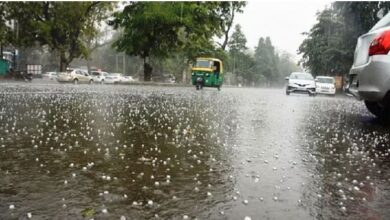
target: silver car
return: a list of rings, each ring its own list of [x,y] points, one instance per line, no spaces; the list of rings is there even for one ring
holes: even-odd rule
[[[348,91],[359,99],[364,101],[368,110],[379,118],[387,122],[390,122],[390,53],[390,13],[384,17],[367,33],[359,37],[355,51],[354,58],[354,62],[350,71]]]
[[[286,77],[286,80],[288,80],[288,83],[286,89],[286,95],[290,95],[290,93],[304,93],[310,95],[308,96],[312,96],[316,95],[315,86],[315,82],[313,77],[310,73],[294,72],[292,73],[291,73],[289,77]]]
[[[93,79],[92,76],[89,75],[88,72],[80,69],[69,69],[65,72],[62,72],[58,74],[57,79],[58,82],[63,83],[67,82],[75,84],[82,83],[87,83],[91,84],[93,83]]]

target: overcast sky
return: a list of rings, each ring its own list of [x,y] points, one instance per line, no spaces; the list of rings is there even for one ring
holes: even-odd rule
[[[242,14],[236,14],[235,23],[242,25],[242,30],[247,39],[247,46],[253,50],[257,44],[260,37],[270,36],[272,42],[275,47],[280,50],[284,50],[298,57],[297,52],[299,46],[304,38],[301,32],[308,32],[312,26],[316,23],[316,13],[324,9],[327,5],[330,6],[331,1],[322,0],[302,1],[261,1],[249,1]]]

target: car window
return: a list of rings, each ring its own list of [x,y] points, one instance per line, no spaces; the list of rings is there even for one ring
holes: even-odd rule
[[[98,72],[92,72],[92,75],[95,76],[100,76],[100,73]]]
[[[370,31],[372,31],[385,27],[390,25],[390,13],[387,14],[387,15],[377,22],[374,26]]]
[[[331,84],[335,82],[334,81],[332,78],[317,78],[317,81],[320,83],[327,83]]]
[[[211,62],[206,60],[197,60],[196,65],[195,63],[195,67],[204,68],[210,68],[211,64]]]
[[[290,78],[293,79],[308,80],[313,80],[313,76],[312,78],[311,74],[303,73],[295,73],[291,74]]]

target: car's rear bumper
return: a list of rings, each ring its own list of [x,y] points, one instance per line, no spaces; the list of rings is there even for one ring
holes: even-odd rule
[[[370,58],[367,64],[355,67],[352,67],[350,71],[349,84],[347,88],[348,92],[355,96],[356,98],[365,100],[370,101],[380,101],[384,98],[386,94],[390,89],[390,64],[389,55],[378,55],[370,57]]]
[[[336,94],[336,90],[334,89],[316,89],[316,93],[319,94],[336,95],[334,94]]]

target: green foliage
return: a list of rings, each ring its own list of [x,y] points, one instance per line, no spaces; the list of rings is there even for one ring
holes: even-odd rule
[[[259,39],[258,45],[255,49],[255,53],[251,54],[248,50],[246,43],[247,41],[245,35],[242,33],[240,25],[236,25],[233,33],[228,44],[229,48],[229,56],[226,63],[226,67],[227,71],[232,73],[236,80],[229,80],[240,84],[249,86],[264,85],[281,85],[284,81],[284,76],[294,71],[300,70],[299,68],[292,60],[291,54],[283,53],[279,56],[274,47],[269,37]]]
[[[380,19],[376,16],[382,9],[385,14],[390,8],[390,2],[334,2],[332,7],[324,10],[317,15],[317,22],[312,28],[309,33],[305,33],[307,37],[300,46],[299,53],[302,54],[302,59],[300,62],[315,75],[327,75],[346,74],[348,73],[353,61],[354,50],[356,45],[357,38],[368,31]]]
[[[241,30],[241,26],[238,24],[237,24],[229,42],[229,51],[232,53],[236,53],[243,52],[248,49],[246,46],[247,41],[245,36],[244,35]]]
[[[277,81],[280,77],[278,69],[278,57],[276,53],[275,54],[275,49],[269,37],[266,37],[265,39],[261,37],[259,40],[258,45],[255,50],[256,72],[261,75],[265,78],[267,84],[270,84],[272,82]]]
[[[231,25],[233,16],[230,21],[226,20],[232,9],[235,12],[239,10],[243,4],[234,2],[132,2],[123,9],[123,11],[115,14],[114,19],[110,23],[114,28],[123,30],[123,36],[113,44],[118,51],[126,52],[127,55],[138,56],[144,59],[152,57],[159,59],[173,58],[173,54],[179,54],[183,55],[183,61],[179,63],[189,63],[199,56],[224,56],[224,52],[217,49],[213,41],[213,37],[220,36],[224,33],[226,25]],[[145,76],[146,80],[150,79],[150,76]]]
[[[113,4],[108,2],[7,2],[7,20],[16,20],[17,28],[12,35],[14,36],[10,43],[19,47],[25,47],[33,45],[37,42],[41,45],[47,45],[50,49],[59,51],[60,57],[60,68],[63,70],[74,58],[87,55],[87,50],[80,38],[84,35],[94,35],[96,32],[94,22],[96,21],[97,13],[103,13],[103,11],[109,9],[108,5]]]

